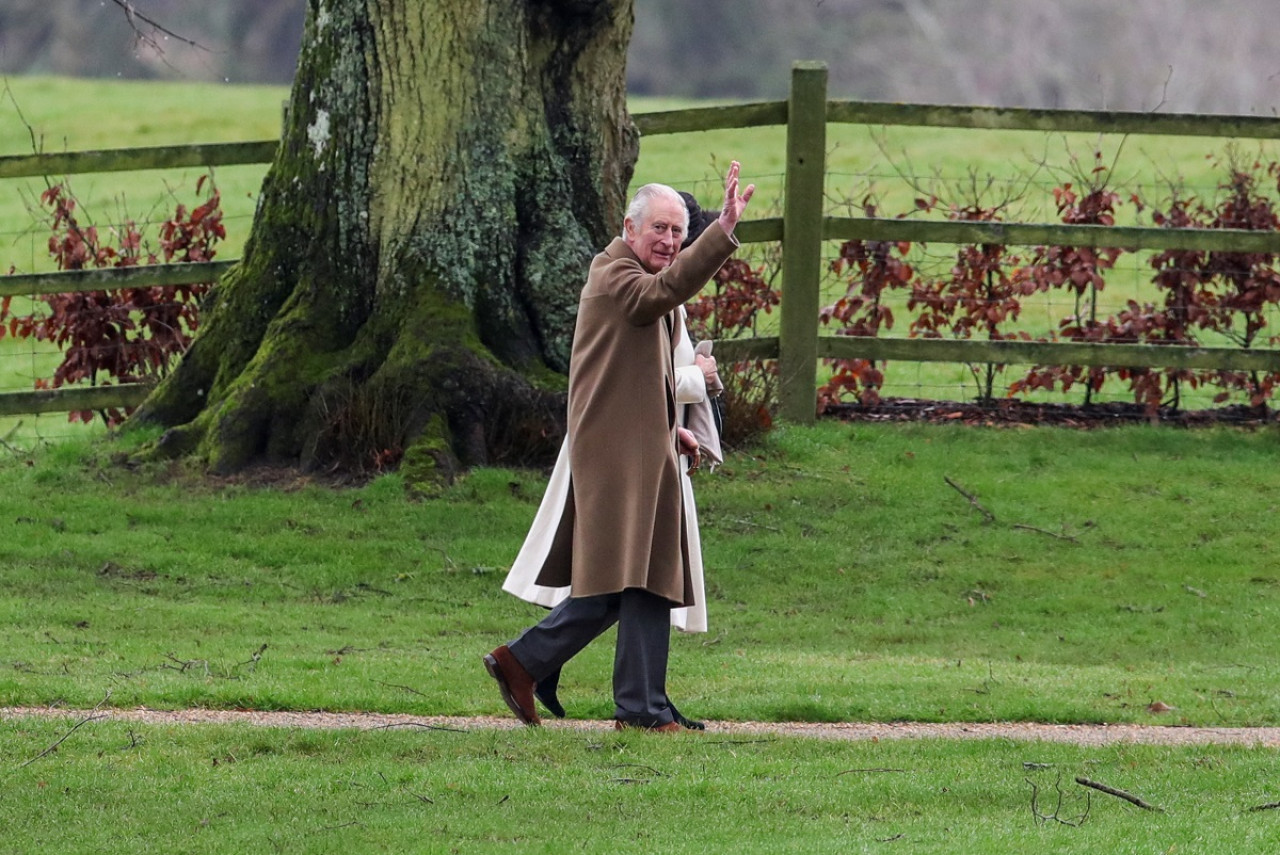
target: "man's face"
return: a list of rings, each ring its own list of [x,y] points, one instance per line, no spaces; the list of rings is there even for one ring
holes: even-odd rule
[[[643,266],[651,273],[656,273],[671,264],[680,250],[684,235],[687,210],[681,200],[659,197],[652,200],[644,222],[636,222],[628,218],[624,223],[626,242],[637,256]]]

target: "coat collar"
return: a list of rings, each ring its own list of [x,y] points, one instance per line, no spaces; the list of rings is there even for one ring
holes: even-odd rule
[[[639,263],[639,258],[625,241],[620,237],[615,237],[604,250],[604,254],[614,259],[619,259],[628,258]]]

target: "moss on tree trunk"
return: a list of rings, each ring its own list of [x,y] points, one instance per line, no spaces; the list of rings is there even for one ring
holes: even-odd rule
[[[589,259],[619,224],[638,139],[625,110],[625,57],[632,26],[632,0],[312,0],[281,146],[267,177],[242,262],[213,290],[194,346],[133,419],[168,426],[158,452],[200,455],[214,471],[230,472],[263,459],[307,466],[386,466],[402,459],[417,480],[445,479],[461,465],[545,460],[558,445],[563,418],[563,383],[577,298]]]

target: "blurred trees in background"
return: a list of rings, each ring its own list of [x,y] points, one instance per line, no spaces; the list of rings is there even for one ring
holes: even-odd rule
[[[95,77],[149,78],[247,83],[289,83],[296,69],[306,8],[306,0],[222,0],[195,4],[184,0],[129,0],[134,10],[194,44],[152,33],[141,21],[135,26],[114,0],[4,0],[0,5],[0,72]],[[137,29],[147,34],[147,39],[138,38]]]
[[[1274,0],[1130,0],[1122,4],[1101,0],[636,0],[635,30],[629,56],[628,79],[632,94],[768,100],[784,96],[793,60],[816,59],[828,62],[832,95],[843,98],[1042,107],[1273,114],[1280,99],[1280,45],[1264,24],[1274,11]],[[201,46],[197,48],[169,38],[161,54],[137,38],[114,0],[6,0],[0,7],[0,72],[284,83],[293,78],[306,0],[224,0],[201,4],[172,0],[130,0],[135,9]]]
[[[1273,0],[1129,0],[1123,4],[1102,0],[697,0],[637,0],[637,19],[630,57],[629,80],[632,93],[709,97],[776,98],[785,96],[791,62],[801,58],[827,61],[833,98],[1060,108],[1273,114],[1280,103],[1280,43],[1260,23],[1273,15]]]

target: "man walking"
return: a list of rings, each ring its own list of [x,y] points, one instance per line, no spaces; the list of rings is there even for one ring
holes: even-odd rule
[[[671,187],[652,183],[639,189],[628,208],[621,235],[593,260],[581,297],[570,364],[567,431],[572,483],[537,584],[553,587],[569,586],[571,594],[536,625],[483,658],[507,705],[524,724],[539,725],[533,693],[538,678],[552,673],[615,623],[619,624],[613,678],[616,726],[679,731],[666,699],[670,609],[693,604],[678,455],[696,451],[696,440],[676,424],[675,375],[672,353],[676,309],[700,290],[738,247],[732,233],[754,191],[753,184],[739,194],[739,164],[733,162],[727,176],[722,214],[693,244],[681,252],[688,214],[684,201]]]

